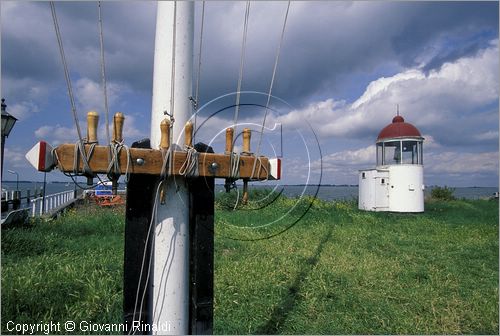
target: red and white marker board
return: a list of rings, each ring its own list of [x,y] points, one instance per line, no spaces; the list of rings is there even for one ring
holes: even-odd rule
[[[54,168],[56,164],[52,154],[53,147],[48,144],[44,141],[40,141],[25,155],[26,159],[39,171],[46,172],[50,171]]]

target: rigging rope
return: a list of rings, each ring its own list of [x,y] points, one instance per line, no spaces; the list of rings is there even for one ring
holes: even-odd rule
[[[235,110],[233,122],[233,127],[236,134],[236,128],[238,119],[239,111],[240,97],[243,74],[245,55],[247,36],[248,26],[248,22],[250,7],[250,1],[246,1],[246,6],[244,22],[243,36],[241,50],[240,62],[239,75],[237,87],[236,97]]]
[[[53,21],[57,39],[60,53],[61,59],[63,65],[65,78],[66,82],[72,111],[76,129],[78,134],[79,140],[81,143],[83,140],[77,114],[75,102],[72,89],[71,81],[69,73],[63,46],[61,34],[59,28],[54,2],[50,0],[50,4]]]
[[[230,153],[230,178],[231,180],[235,180],[239,179],[240,158],[240,154],[236,153]]]
[[[205,1],[203,0],[202,5],[201,21],[200,34],[199,49],[198,62],[197,77],[195,89],[195,97],[194,106],[195,110],[194,123],[193,127],[195,131],[193,135],[193,143],[195,143],[196,130],[197,124],[197,110],[199,105],[200,107],[199,100],[199,90],[201,74],[201,65],[202,49],[203,35],[204,27],[205,5]]]
[[[172,121],[171,126],[172,127],[173,127],[174,117],[174,110],[175,104],[174,100],[175,88],[175,64],[176,42],[176,25],[177,19],[176,21],[177,13],[177,1],[174,1],[174,13],[173,28],[172,57],[171,80],[171,88],[170,111],[170,116]]]
[[[171,146],[167,149],[161,149],[162,153],[162,159],[163,159],[161,172],[160,173],[160,179],[165,180],[172,174],[173,160],[173,156],[172,152],[173,150],[173,146]]]
[[[139,277],[137,288],[135,301],[134,305],[133,318],[136,321],[141,321],[143,310],[144,301],[147,290],[147,286],[149,282],[150,275],[152,266],[153,254],[155,242],[155,235],[151,234],[151,230],[154,225],[156,221],[156,214],[158,206],[158,202],[160,191],[162,185],[166,181],[161,181],[158,185],[155,194],[151,217],[145,243],[145,246],[142,258],[141,267],[141,271]],[[139,300],[140,290],[140,286],[144,270],[145,261],[148,243],[150,236],[152,236],[153,240],[151,244],[150,253],[149,263],[146,277],[144,289],[141,296],[139,316],[137,320],[135,318],[137,311]],[[133,332],[135,333],[132,327],[128,333],[129,336]]]
[[[73,172],[75,175],[79,174],[79,158],[81,154],[83,166],[83,173],[92,177],[93,173],[88,162],[92,156],[94,150],[97,143],[91,143],[88,154],[85,151],[85,143],[82,141],[78,141],[74,147],[74,151]]]
[[[83,165],[83,173],[91,177],[93,174],[88,162],[93,153],[95,144],[91,144],[88,155],[85,151],[85,146],[86,140],[82,136],[78,118],[72,86],[65,54],[60,30],[57,18],[54,2],[49,1],[52,17],[62,63],[63,64],[64,74],[66,82],[74,121],[78,136],[78,141],[75,145],[74,162],[73,169],[75,175],[78,175],[79,157],[81,154]],[[96,177],[102,182],[99,176]]]
[[[129,177],[130,175],[129,168],[131,165],[131,156],[129,147],[125,145],[123,141],[121,142],[115,142],[109,145],[111,153],[111,158],[107,170],[107,176],[111,181],[114,176],[112,175],[121,175],[120,163],[119,162],[120,154],[122,149],[125,149],[126,154],[127,158],[127,163],[125,173],[125,183],[128,183]]]
[[[186,158],[181,167],[179,170],[179,174],[188,177],[198,177],[199,175],[198,167],[200,166],[198,165],[199,159],[199,154],[194,147],[187,147],[186,149],[187,153]]]
[[[272,91],[279,61],[282,46],[284,39],[285,30],[289,12],[290,5],[291,1],[289,0],[288,2],[283,24],[280,40],[277,51],[273,71],[272,76],[268,93],[264,116],[263,121],[261,126],[261,130],[257,147],[256,153],[256,157],[259,157],[259,155],[263,137],[265,124],[267,116],[269,109],[270,100],[272,95]],[[255,160],[252,170],[252,177],[255,171],[257,160]]]
[[[104,55],[103,29],[102,26],[101,3],[101,1],[98,1],[98,23],[99,31],[100,51],[101,73],[102,82],[104,98],[105,116],[106,129],[107,143],[111,143],[110,139],[109,124],[109,113],[108,100],[106,80],[105,60]]]

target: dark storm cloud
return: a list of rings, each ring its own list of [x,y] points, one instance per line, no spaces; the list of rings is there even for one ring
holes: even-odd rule
[[[482,49],[486,48],[491,40],[497,38],[490,33],[480,34],[480,36],[475,35],[467,41],[459,41],[462,43],[454,43],[448,47],[441,50],[436,56],[432,57],[422,69],[424,71],[427,73],[432,70],[439,69],[444,63],[451,62],[459,58],[473,56]]]
[[[302,106],[318,95],[333,95],[342,84],[341,78],[358,73],[373,74],[377,67],[385,63],[414,66],[424,51],[435,48],[440,52],[424,62],[425,69],[429,70],[466,54],[472,54],[493,36],[497,36],[498,3],[458,2],[414,2],[410,3],[364,2],[292,2],[280,63],[273,92],[296,106]],[[150,92],[151,88],[156,6],[154,2],[102,2],[108,80],[125,83],[134,90]],[[11,13],[11,17],[3,17],[2,48],[2,69],[7,76],[28,76],[37,81],[50,81],[61,76],[61,69],[48,2],[20,3]],[[206,11],[201,84],[201,101],[205,102],[218,96],[236,90],[240,56],[245,2],[206,2]],[[252,2],[250,14],[249,31],[242,89],[267,92],[287,2]],[[71,71],[99,82],[99,44],[97,26],[97,7],[95,2],[57,2],[56,7]],[[463,34],[475,37],[475,41],[462,46],[442,48],[438,38]],[[195,43],[197,47],[198,29],[195,30]],[[196,3],[198,18],[201,4]]]
[[[56,57],[58,52],[53,46],[56,42],[54,35],[49,35],[50,21],[50,15],[48,11],[39,11],[39,7],[29,3],[4,3],[2,6],[2,15],[1,19],[2,31],[2,77],[8,76],[18,79],[27,79],[49,81],[53,80],[58,63]],[[9,10],[5,9],[8,6]]]
[[[22,40],[7,36],[2,39],[2,75],[5,76],[19,78],[37,78],[43,80],[52,80],[60,69],[59,65],[54,58],[54,53],[48,50],[42,43],[35,41],[29,44]],[[40,66],[40,63],[44,63],[44,66]]]
[[[2,24],[2,70],[3,76],[19,78],[28,77],[36,81],[48,83],[62,78],[62,67],[48,2],[38,2],[36,3],[19,3],[11,4],[7,11],[3,7]],[[108,80],[125,83],[135,90],[151,91],[152,68],[156,4],[151,2],[145,3],[134,2],[126,4],[115,2],[102,2],[104,38]],[[56,2],[55,5],[67,60],[71,72],[79,77],[87,77],[99,82],[100,76],[99,40],[97,18],[97,6],[95,2]]]
[[[498,36],[498,2],[491,2],[469,1],[459,2],[427,2],[399,3],[400,10],[404,12],[405,25],[401,31],[392,37],[392,44],[399,59],[402,64],[409,67],[417,65],[415,60],[421,52],[434,48],[440,49],[437,39],[444,37],[467,36],[474,35],[478,48],[484,47],[484,42]],[[472,52],[473,45],[469,45],[469,48],[463,48],[457,43],[454,50],[447,57],[441,56],[442,60],[451,61]],[[436,62],[434,66],[439,67],[442,63]],[[427,65],[427,68],[432,69],[432,65]]]
[[[381,64],[398,64],[402,67],[411,67],[421,63],[428,70],[439,67],[445,62],[454,60],[468,54],[473,54],[498,35],[498,4],[473,2],[461,3],[414,2],[410,3],[364,2],[292,2],[288,24],[274,90],[275,94],[295,105],[302,106],[318,95],[335,96],[335,92],[342,86],[341,79],[354,74],[373,74]],[[241,34],[243,23],[244,3],[208,3],[203,58],[204,64],[202,80],[202,101],[236,88],[241,46]],[[268,91],[270,79],[286,3],[252,3],[243,89]],[[454,36],[469,36],[472,42],[465,45],[447,45],[445,49],[441,44],[454,40]],[[429,50],[434,50],[434,56],[428,59],[424,58]],[[261,19],[264,12],[273,20]]]

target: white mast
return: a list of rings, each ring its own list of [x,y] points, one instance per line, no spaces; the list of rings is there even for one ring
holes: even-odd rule
[[[165,198],[166,202],[162,205],[158,202],[154,243],[152,305],[151,309],[152,323],[159,328],[156,334],[187,334],[189,323],[189,194],[183,177],[168,178]],[[160,122],[169,116],[164,114],[165,110],[174,117],[171,146],[178,149],[182,148],[184,143],[183,129],[191,114],[191,104],[189,98],[192,94],[192,69],[194,14],[194,5],[192,1],[169,2],[158,2],[154,64],[151,132],[151,147],[158,148],[160,141]],[[175,73],[174,84],[171,80],[173,64]],[[174,101],[174,110],[171,110],[172,97]],[[174,57],[172,51],[176,52]]]

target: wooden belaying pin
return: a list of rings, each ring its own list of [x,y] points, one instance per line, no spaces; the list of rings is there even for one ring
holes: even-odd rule
[[[98,143],[97,136],[97,132],[99,117],[98,113],[94,111],[89,111],[87,114],[87,143]]]
[[[161,121],[160,125],[161,137],[160,142],[160,146],[159,146],[162,151],[163,155],[165,155],[164,151],[168,150],[170,146],[170,128],[171,124],[169,119],[165,118],[165,119]],[[160,202],[162,205],[165,204],[166,190],[166,184],[164,183],[160,191]]]
[[[188,121],[185,126],[185,146],[188,147],[192,147],[193,131],[193,123],[190,121]]]
[[[161,134],[160,145],[160,149],[168,149],[170,146],[170,123],[169,119],[165,118],[165,119],[161,121],[160,126]]]
[[[248,181],[246,178],[243,182],[243,191],[242,200],[242,204],[246,205],[248,202],[249,197],[248,192]]]
[[[251,132],[249,128],[244,128],[243,133],[242,131],[243,143],[243,147],[242,154],[247,155],[251,155],[250,147],[251,137]],[[243,182],[243,189],[242,204],[247,204],[248,202],[249,197],[248,192],[248,179],[244,179]]]
[[[124,117],[123,113],[119,112],[116,112],[114,116],[113,133],[113,137],[112,142],[121,143],[123,140],[123,129],[125,117]]]
[[[226,129],[226,138],[225,153],[228,154],[233,152],[233,144],[234,128],[230,127]]]
[[[242,153],[246,154],[250,154],[251,153],[250,149],[251,133],[250,129],[248,128],[244,128],[242,136],[243,136],[243,148]]]
[[[114,114],[113,123],[113,134],[112,143],[119,144],[123,143],[123,132],[124,120],[125,118],[123,114],[124,113],[118,112]],[[112,184],[112,193],[115,197],[117,194],[119,174],[109,174]]]

